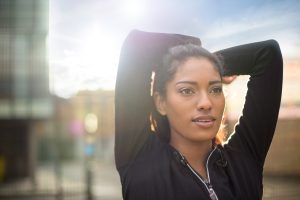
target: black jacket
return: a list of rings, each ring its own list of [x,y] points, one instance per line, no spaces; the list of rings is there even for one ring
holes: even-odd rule
[[[123,198],[127,200],[191,200],[210,199],[209,191],[215,191],[218,200],[240,199],[249,200],[261,199],[263,190],[262,177],[264,161],[272,139],[275,129],[280,105],[282,85],[282,57],[280,49],[276,41],[271,40],[238,46],[216,52],[223,56],[225,64],[224,75],[250,75],[247,94],[242,114],[233,134],[223,146],[217,145],[207,158],[207,173],[209,182],[205,183],[189,165],[176,149],[160,139],[156,134],[151,131],[149,116],[151,111],[154,107],[150,93],[151,72],[156,63],[170,46],[181,44],[189,42],[200,44],[200,39],[187,36],[171,34],[151,33],[136,31],[132,31],[124,43],[121,53],[116,86],[115,102],[116,124],[115,153],[116,165],[121,178]]]

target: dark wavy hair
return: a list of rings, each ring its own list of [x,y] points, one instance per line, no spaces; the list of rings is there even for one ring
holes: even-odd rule
[[[164,97],[166,94],[166,84],[173,79],[176,72],[179,66],[192,57],[201,58],[205,58],[212,62],[214,67],[219,73],[222,78],[223,66],[222,58],[219,56],[210,52],[204,48],[198,45],[192,44],[186,44],[182,45],[175,46],[170,48],[167,53],[163,56],[162,63],[158,66],[157,66],[154,72],[155,74],[152,87],[152,93],[156,92],[160,95]],[[160,137],[162,139],[168,143],[170,139],[170,128],[168,120],[166,116],[162,116],[155,108],[155,105],[153,111],[151,114],[151,127]],[[218,136],[216,140],[221,140]],[[218,144],[222,141],[217,141]]]

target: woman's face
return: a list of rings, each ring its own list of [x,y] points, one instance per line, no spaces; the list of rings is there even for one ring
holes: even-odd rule
[[[222,89],[222,81],[219,73],[207,58],[201,58],[191,57],[179,66],[172,80],[167,83],[165,96],[156,95],[155,98],[157,109],[162,115],[166,115],[170,124],[171,136],[171,141],[182,142],[201,142],[214,139],[219,129],[223,114],[225,102],[224,95]]]

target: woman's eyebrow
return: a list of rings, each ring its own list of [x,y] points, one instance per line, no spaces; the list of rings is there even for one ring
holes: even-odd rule
[[[181,84],[188,84],[195,85],[198,83],[195,81],[180,81],[176,82],[176,85]]]
[[[176,82],[176,85],[181,84],[186,84],[197,85],[197,82],[195,81],[180,81]],[[211,80],[213,81],[209,81],[209,85],[220,84],[222,84],[222,81],[218,80]]]
[[[209,81],[209,85],[220,84],[222,84],[222,81],[218,80],[212,80],[214,81]]]

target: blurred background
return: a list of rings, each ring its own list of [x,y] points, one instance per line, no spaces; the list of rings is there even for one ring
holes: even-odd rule
[[[195,1],[121,0],[0,0],[0,199],[122,199],[120,181],[114,165],[113,151],[114,141],[114,87],[120,49],[123,41],[131,29],[160,32],[179,33],[200,37],[204,47],[212,51],[240,44],[275,38],[281,46],[284,60],[284,79],[282,103],[275,136],[266,161],[264,185],[264,199],[298,199],[300,195],[300,36],[300,2],[296,0],[267,0],[263,1],[205,0]],[[231,131],[240,114],[243,103],[248,77],[239,77],[235,82],[226,88],[227,104],[226,112],[228,133]]]

